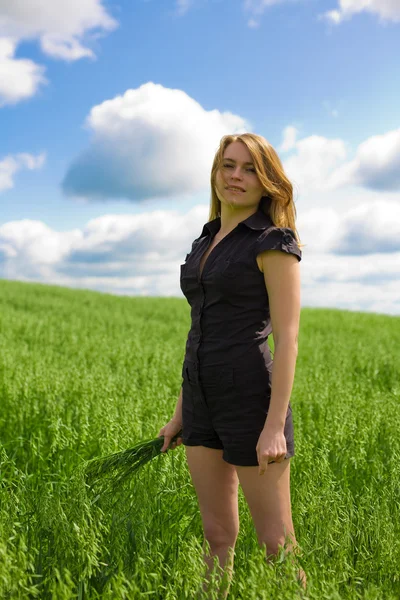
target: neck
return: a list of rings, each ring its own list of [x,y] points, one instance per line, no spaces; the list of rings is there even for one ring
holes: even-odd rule
[[[257,211],[260,205],[253,206],[239,207],[228,205],[221,203],[221,225],[219,230],[215,236],[219,238],[223,237],[232,231],[241,221],[245,220]]]

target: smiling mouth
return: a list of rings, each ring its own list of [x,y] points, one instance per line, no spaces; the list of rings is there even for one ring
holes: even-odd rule
[[[240,192],[244,193],[245,190],[244,190],[240,188],[232,187],[228,186],[227,189],[229,191]]]

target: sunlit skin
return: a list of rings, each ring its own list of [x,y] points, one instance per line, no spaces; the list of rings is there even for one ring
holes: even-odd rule
[[[228,145],[224,152],[224,159],[222,162],[222,167],[216,172],[216,185],[215,190],[218,198],[221,202],[221,227],[217,237],[222,237],[234,229],[238,223],[244,220],[257,211],[260,200],[265,191],[256,173],[252,157],[246,145],[239,140]],[[244,189],[245,193],[236,193],[226,189],[229,186],[238,186]]]

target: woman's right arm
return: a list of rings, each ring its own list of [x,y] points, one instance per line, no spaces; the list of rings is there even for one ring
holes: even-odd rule
[[[164,436],[164,442],[161,451],[163,452],[169,449],[170,442],[174,436],[182,430],[182,425],[183,421],[182,416],[182,386],[181,388],[179,396],[174,415],[170,420],[164,427],[160,429],[158,436]],[[182,437],[178,437],[175,442],[172,442],[171,449],[173,449],[182,444]]]
[[[176,406],[174,414],[171,420],[182,425],[183,420],[182,415],[182,387],[181,387],[178,400]]]

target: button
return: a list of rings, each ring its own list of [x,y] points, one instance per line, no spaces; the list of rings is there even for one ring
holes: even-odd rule
[[[293,239],[291,234],[287,232],[284,232],[283,237],[286,243],[289,244],[292,242],[292,238]]]

